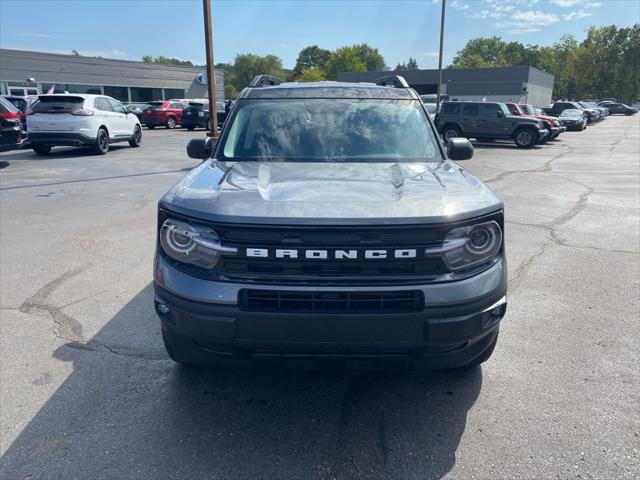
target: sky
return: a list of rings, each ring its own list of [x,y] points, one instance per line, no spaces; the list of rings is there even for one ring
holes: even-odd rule
[[[275,54],[283,60],[284,67],[292,69],[299,51],[306,46],[316,44],[327,49],[363,42],[379,49],[390,68],[414,56],[421,68],[437,67],[441,0],[395,1],[298,0],[294,1],[262,0],[212,0],[212,8],[215,62],[233,62],[235,56],[242,53]],[[133,60],[139,60],[145,54],[172,57],[203,64],[205,57],[202,15],[202,1],[198,0],[43,0],[0,0],[0,47],[63,53],[69,53],[74,49],[84,55]],[[628,26],[640,22],[640,0],[446,0],[444,63],[448,64],[470,38],[497,35],[509,41],[545,45],[551,44],[565,34],[571,34],[580,40],[589,26],[609,25]]]

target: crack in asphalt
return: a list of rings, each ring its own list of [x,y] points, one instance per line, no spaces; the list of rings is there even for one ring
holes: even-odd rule
[[[108,344],[95,339],[85,340],[81,323],[61,310],[67,306],[75,304],[97,295],[92,295],[70,303],[62,307],[55,306],[49,302],[49,298],[61,285],[90,268],[91,263],[67,272],[48,283],[39,289],[31,296],[24,301],[19,310],[24,313],[31,315],[41,312],[51,317],[55,325],[52,331],[55,337],[67,342],[65,346],[76,350],[96,352],[106,352],[118,355],[150,360],[166,360],[166,355],[152,351],[145,351],[132,347]]]
[[[565,152],[560,153],[554,156],[545,162],[540,168],[534,169],[511,170],[505,171],[499,174],[494,177],[487,179],[482,182],[486,183],[490,183],[495,182],[502,180],[507,177],[513,175],[525,173],[541,173],[550,172],[554,161],[559,159],[573,151],[571,147],[567,146],[568,150]]]

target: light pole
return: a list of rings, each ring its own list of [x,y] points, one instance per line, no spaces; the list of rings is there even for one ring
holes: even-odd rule
[[[217,106],[216,108],[216,80],[214,68],[212,36],[211,17],[211,11],[210,0],[203,0],[203,10],[205,34],[206,60],[206,67],[207,85],[209,101],[210,122],[210,131],[207,135],[214,138],[218,138]]]
[[[442,68],[443,46],[444,31],[445,13],[445,6],[446,0],[441,0],[441,14],[440,35],[439,58],[439,65],[438,69],[439,73],[439,80],[437,90],[436,112],[439,112],[441,97],[442,75]]]

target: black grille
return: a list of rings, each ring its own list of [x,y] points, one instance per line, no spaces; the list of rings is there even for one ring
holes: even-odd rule
[[[239,305],[241,310],[257,312],[306,313],[318,314],[327,313],[359,314],[374,313],[402,313],[417,312],[423,309],[424,303],[422,291],[366,292],[312,292],[265,290],[244,289],[239,292]]]

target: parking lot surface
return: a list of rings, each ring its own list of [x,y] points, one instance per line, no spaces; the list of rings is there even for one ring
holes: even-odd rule
[[[640,122],[636,117],[611,117],[581,133],[567,132],[559,140],[531,150],[516,149],[512,144],[478,144],[475,157],[463,165],[495,189],[506,203],[506,237],[510,275],[509,307],[494,356],[480,368],[451,372],[361,372],[339,373],[183,370],[166,357],[153,307],[151,281],[156,202],[161,195],[197,162],[185,156],[186,140],[204,132],[145,130],[141,149],[116,144],[106,156],[95,157],[78,150],[59,148],[48,157],[38,157],[28,150],[0,154],[0,318],[0,479],[239,478],[572,478],[631,479],[640,477],[640,297],[639,293],[640,193]]]

